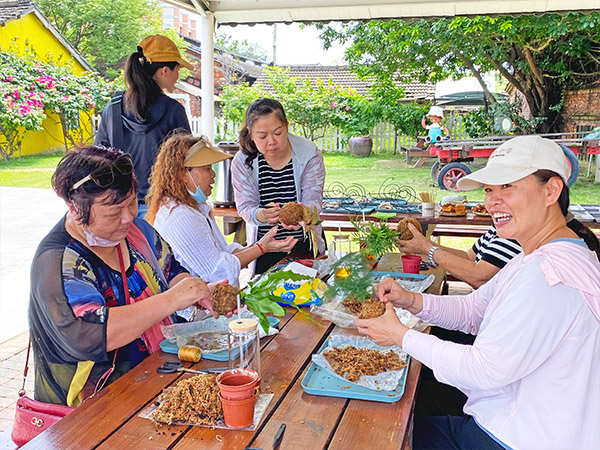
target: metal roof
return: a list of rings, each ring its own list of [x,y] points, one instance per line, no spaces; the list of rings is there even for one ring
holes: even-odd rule
[[[400,18],[407,19],[442,17],[513,14],[579,11],[591,11],[598,10],[598,0],[508,0],[504,1],[492,0],[321,0],[164,0],[168,3],[202,14],[211,13],[215,16],[217,23],[230,25],[264,23],[317,22]]]

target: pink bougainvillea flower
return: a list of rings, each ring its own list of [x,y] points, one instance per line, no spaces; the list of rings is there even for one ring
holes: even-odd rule
[[[350,111],[350,107],[348,106],[347,105],[344,109],[347,111]]]
[[[332,102],[330,106],[331,108],[335,108],[337,107],[337,103],[333,102],[333,104]]]

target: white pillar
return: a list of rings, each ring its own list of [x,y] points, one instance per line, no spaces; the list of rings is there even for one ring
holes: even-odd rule
[[[214,23],[214,15],[208,12],[202,17],[201,46],[201,78],[202,134],[208,137],[211,142],[214,140],[215,131],[214,118]]]

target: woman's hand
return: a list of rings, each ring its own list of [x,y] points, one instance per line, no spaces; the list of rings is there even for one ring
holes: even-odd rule
[[[386,303],[386,312],[380,317],[372,319],[355,319],[355,324],[357,325],[359,333],[367,336],[372,341],[378,345],[385,346],[397,345],[401,347],[403,338],[408,328],[403,325],[399,320],[393,307],[390,303]]]
[[[291,250],[297,243],[297,239],[292,236],[289,236],[284,239],[280,240],[274,239],[278,228],[279,227],[275,226],[268,231],[258,242],[265,252],[287,252]]]
[[[405,290],[401,285],[391,278],[388,278],[378,283],[373,286],[373,295],[384,303],[390,303],[397,307],[407,309],[415,305],[416,302],[415,293]],[[413,310],[409,311],[414,314]]]
[[[182,310],[197,303],[212,311],[211,291],[206,283],[202,279],[191,276],[187,276],[178,282],[166,291],[173,302],[177,306],[177,310]]]
[[[427,254],[433,245],[433,243],[422,234],[411,222],[406,225],[413,235],[413,238],[409,240],[398,240],[397,245],[400,251],[406,253],[410,253]]]
[[[279,221],[279,213],[280,207],[279,203],[274,203],[272,202],[267,205],[269,208],[260,208],[257,210],[256,217],[260,222],[264,223],[277,224]]]

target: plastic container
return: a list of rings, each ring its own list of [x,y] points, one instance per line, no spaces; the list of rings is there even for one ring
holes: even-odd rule
[[[404,273],[409,273],[418,274],[420,270],[420,265],[422,260],[421,256],[417,255],[401,255],[402,265],[402,269]]]
[[[216,380],[221,396],[229,400],[239,400],[246,399],[252,396],[260,382],[260,378],[255,371],[247,369],[233,369],[224,372],[219,375]]]
[[[247,369],[255,371],[259,377],[261,373],[260,362],[260,340],[258,328],[258,322],[254,319],[247,318],[230,321],[228,325],[228,337],[229,369]]]
[[[338,260],[350,253],[351,245],[349,236],[345,234],[337,234],[333,236],[333,238],[330,252],[331,251],[335,258],[335,260]]]
[[[246,428],[253,424],[255,402],[257,395],[255,391],[252,396],[248,398],[240,400],[233,400],[224,398],[221,394],[219,395],[223,410],[224,420],[227,426],[234,428]]]

